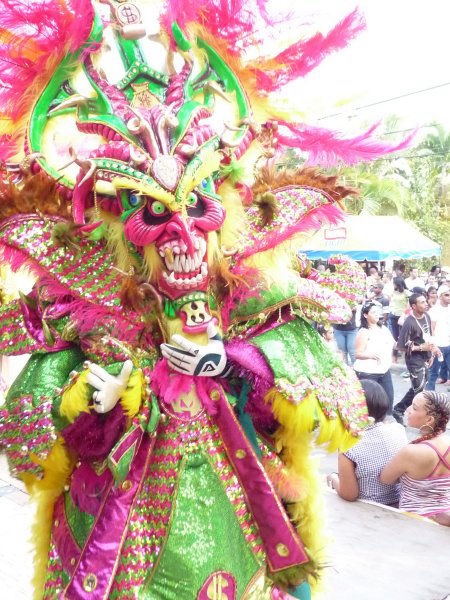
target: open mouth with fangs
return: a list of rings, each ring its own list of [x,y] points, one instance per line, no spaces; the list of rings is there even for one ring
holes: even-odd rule
[[[166,269],[162,274],[165,284],[169,287],[176,290],[183,291],[198,289],[202,289],[207,283],[208,268],[206,260],[206,252],[207,246],[206,241],[201,237],[197,236],[192,239],[194,250],[193,256],[188,255],[186,244],[180,240],[171,240],[163,243],[158,247],[158,251],[164,262]]]

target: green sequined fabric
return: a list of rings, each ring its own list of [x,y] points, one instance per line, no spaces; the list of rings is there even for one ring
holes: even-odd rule
[[[18,397],[30,394],[32,397],[33,405],[37,405],[40,401],[42,397],[51,397],[56,389],[62,387],[67,380],[68,374],[84,361],[84,356],[80,349],[74,346],[54,353],[38,354],[32,355],[22,371],[11,386],[6,399],[6,406],[10,406],[14,399]]]
[[[353,370],[346,366],[329,349],[316,331],[304,319],[298,318],[251,339],[251,343],[258,347],[273,370],[276,389],[294,404],[301,404],[312,392],[316,396],[321,412],[330,420],[340,419],[347,430],[354,436],[360,435],[369,423],[367,408],[360,384]]]
[[[296,319],[288,323],[275,328],[263,334],[252,338],[251,343],[259,348],[263,353],[271,367],[277,379],[286,379],[292,383],[296,383],[300,377],[329,376],[335,367],[341,364],[324,343],[316,331],[304,319]]]
[[[80,548],[83,548],[90,531],[95,520],[94,516],[81,511],[74,505],[69,492],[66,492],[64,497],[65,511],[67,521],[73,536],[76,542]]]
[[[42,351],[43,345],[32,337],[25,326],[22,312],[19,300],[16,300],[6,305],[0,307],[0,329],[1,333],[0,344],[0,353],[3,355],[11,355],[30,354],[34,352]]]
[[[182,600],[193,600],[209,575],[219,568],[230,572],[239,579],[239,590],[243,589],[254,573],[264,565],[266,556],[257,526],[247,506],[244,493],[226,453],[218,428],[206,414],[202,413],[188,421],[171,418],[160,424],[147,475],[130,519],[128,534],[123,547],[109,600],[178,598]]]
[[[236,580],[237,588],[237,598],[241,597],[249,582],[259,568],[259,564],[249,549],[227,498],[218,479],[205,456],[198,452],[187,457],[179,484],[174,513],[167,543],[164,549],[155,575],[145,589],[141,597],[146,600],[192,600],[210,575],[216,571],[222,570],[232,573]]]
[[[248,298],[233,310],[230,315],[231,321],[237,318],[248,317],[259,313],[266,310],[272,306],[275,311],[278,304],[287,304],[290,298],[295,298],[297,294],[296,281],[292,281],[289,285],[287,290],[282,290],[274,286],[268,289],[256,290],[255,296]]]

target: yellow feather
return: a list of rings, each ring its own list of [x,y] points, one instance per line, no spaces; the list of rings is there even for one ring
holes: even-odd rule
[[[139,369],[133,372],[129,379],[127,388],[121,397],[120,402],[127,416],[131,418],[135,416],[138,412],[142,401],[145,395],[145,379],[141,370]]]
[[[243,234],[247,231],[247,221],[244,208],[242,204],[242,198],[238,191],[231,182],[225,182],[218,188],[218,194],[221,196],[226,213],[226,217],[224,222],[220,231],[220,236],[221,244],[228,250],[236,247]]]
[[[313,589],[317,589],[319,569],[324,565],[326,557],[323,550],[326,545],[323,533],[323,501],[320,491],[321,486],[316,463],[309,453],[315,444],[328,444],[327,450],[333,453],[337,448],[346,449],[358,441],[344,427],[340,419],[327,419],[322,410],[314,392],[309,393],[300,404],[294,404],[273,387],[265,396],[265,401],[271,403],[274,415],[280,424],[275,436],[277,450],[286,466],[304,481],[303,494],[301,501],[289,504],[289,513],[305,546],[312,563],[305,570],[304,575]],[[314,440],[314,431],[318,421],[320,431],[318,437]]]
[[[144,274],[147,278],[147,280],[153,283],[157,282],[163,268],[163,263],[161,258],[159,255],[155,244],[151,244],[144,247]]]
[[[327,444],[327,451],[332,452],[339,448],[343,453],[358,441],[359,439],[346,430],[340,418],[329,419],[325,416],[314,392],[310,392],[299,404],[295,404],[290,401],[273,387],[266,395],[265,401],[271,403],[272,408],[275,417],[286,430],[294,435],[300,436],[313,431],[318,423],[319,433],[316,440],[316,445]]]
[[[32,454],[32,460],[44,468],[44,478],[40,480],[34,477],[29,477],[25,479],[27,487],[36,506],[35,518],[32,530],[32,538],[35,550],[34,564],[35,568],[33,580],[34,592],[34,600],[40,600],[43,596],[43,591],[46,575],[54,504],[56,500],[63,491],[66,484],[74,467],[75,459],[69,455],[63,441],[60,437],[45,460],[41,460]]]
[[[60,409],[60,414],[68,419],[70,423],[73,423],[77,416],[82,412],[89,412],[88,403],[89,405],[89,393],[87,381],[88,370],[82,372],[74,384],[67,389],[63,394]]]

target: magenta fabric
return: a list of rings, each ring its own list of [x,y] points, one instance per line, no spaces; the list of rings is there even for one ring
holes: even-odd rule
[[[126,483],[115,488],[111,487],[100,510],[95,524],[89,535],[83,548],[74,572],[63,597],[71,600],[92,598],[99,599],[107,598],[112,585],[117,565],[117,558],[121,551],[125,539],[130,514],[146,474],[147,460],[152,451],[155,439],[145,436],[138,453],[131,467]],[[83,587],[83,582],[89,574],[94,574],[97,579],[97,584],[94,592],[88,594]]]
[[[270,406],[263,401],[266,394],[274,385],[274,376],[272,370],[259,349],[246,341],[240,340],[233,340],[225,345],[227,357],[233,366],[235,372],[238,376],[247,380],[251,386],[248,402],[246,406],[246,411],[251,415],[254,425],[258,429],[267,429],[271,430],[276,424],[272,411]]]
[[[73,504],[80,510],[88,513],[95,516],[99,510],[106,492],[113,479],[110,470],[106,469],[101,475],[97,475],[88,463],[83,463],[73,471],[71,479],[70,493]]]
[[[216,420],[229,457],[244,489],[253,515],[259,527],[261,537],[266,550],[270,568],[272,572],[305,563],[309,560],[302,543],[290,521],[276,492],[262,465],[257,458],[251,445],[241,427],[233,410],[223,393],[220,393],[219,408]],[[286,556],[282,556],[276,549],[282,544],[287,548]]]
[[[54,344],[50,345],[46,342],[43,330],[42,322],[43,318],[42,312],[38,306],[37,301],[37,294],[35,290],[29,296],[32,300],[36,300],[36,308],[31,307],[23,301],[20,301],[20,305],[22,312],[25,326],[32,337],[40,343],[49,352],[53,352],[62,350],[71,346],[71,344],[60,339],[61,338],[56,338]]]
[[[104,415],[82,412],[77,418],[74,423],[68,426],[62,431],[62,435],[66,443],[71,449],[76,451],[80,460],[104,460],[125,430],[127,418],[120,404],[117,404],[110,412]]]
[[[180,395],[187,394],[194,385],[197,393],[202,405],[209,414],[213,416],[217,413],[217,404],[211,400],[211,391],[218,387],[215,378],[186,375],[174,371],[169,368],[166,358],[164,358],[157,363],[151,375],[151,383],[152,389],[155,394],[165,405],[170,407],[172,403],[179,399]],[[226,382],[222,381],[223,386],[227,388]]]
[[[76,563],[79,559],[81,552],[80,548],[73,538],[71,531],[66,518],[64,503],[64,497],[62,494],[57,500],[54,508],[53,517],[52,537],[62,563],[65,570],[72,576]]]

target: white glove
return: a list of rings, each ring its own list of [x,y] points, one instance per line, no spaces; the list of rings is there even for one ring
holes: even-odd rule
[[[124,364],[119,375],[115,376],[109,374],[105,369],[94,363],[87,362],[89,371],[87,378],[87,382],[97,390],[93,393],[93,398],[94,410],[99,413],[105,413],[111,411],[115,406],[126,388],[133,368],[133,364],[131,360],[127,360]]]
[[[170,367],[174,370],[187,375],[206,376],[210,377],[223,376],[228,371],[226,354],[222,339],[218,333],[215,325],[212,320],[207,327],[208,343],[206,346],[196,344],[177,334],[172,336],[171,341],[181,347],[181,348],[167,344],[161,344],[161,350],[163,355],[168,361]]]

